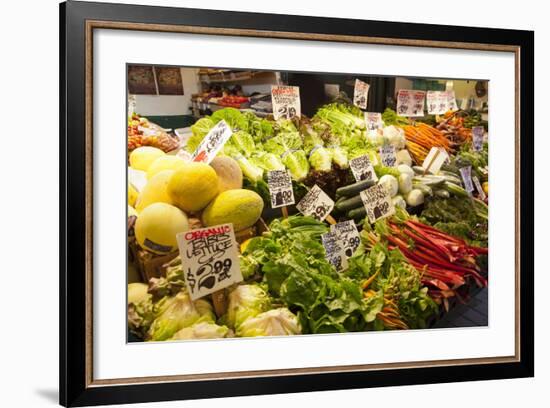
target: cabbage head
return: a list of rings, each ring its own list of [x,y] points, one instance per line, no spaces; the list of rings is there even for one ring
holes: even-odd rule
[[[236,329],[246,320],[270,309],[270,299],[267,293],[259,285],[239,285],[229,294],[229,298],[227,314],[225,320],[228,326]]]
[[[223,338],[227,336],[230,330],[225,326],[220,326],[216,324],[209,322],[201,322],[188,327],[184,328],[178,331],[170,340],[181,340],[202,339],[206,339]]]
[[[163,299],[155,305],[156,317],[151,326],[148,332],[148,340],[153,341],[161,341],[169,339],[177,332],[183,328],[187,327],[200,322],[215,322],[215,316],[212,307],[209,302],[203,299],[199,299],[193,303],[186,291],[181,291],[173,297]]]
[[[244,321],[238,328],[236,334],[240,337],[273,336],[295,335],[301,333],[301,328],[297,316],[295,315],[286,308],[278,308],[260,314],[255,317],[250,318]]]

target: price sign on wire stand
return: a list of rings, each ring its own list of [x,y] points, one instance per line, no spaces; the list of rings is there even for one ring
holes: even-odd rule
[[[300,92],[299,87],[291,86],[273,85],[271,88],[271,92],[273,112],[275,120],[281,118],[290,119],[294,117],[300,117],[301,113]]]
[[[238,245],[234,233],[233,224],[223,224],[216,226],[182,232],[177,235],[178,245],[184,271],[184,276],[191,299],[195,300],[218,291],[243,280],[239,265],[239,258]]]
[[[296,207],[303,215],[312,217],[320,221],[325,220],[333,209],[334,207],[334,202],[318,185],[314,185],[296,206]]]
[[[368,93],[370,85],[356,78],[355,82],[354,93],[353,104],[358,107],[362,109],[366,109],[367,105],[368,97]]]
[[[487,197],[481,185],[479,178],[476,176],[475,176],[471,178],[473,179],[472,180],[478,193],[480,199],[484,201]]]
[[[352,256],[355,251],[358,247],[361,241],[359,232],[358,232],[356,224],[353,220],[348,220],[330,226],[330,231],[336,233],[337,238],[343,248],[345,254],[348,258]]]
[[[424,116],[424,106],[426,93],[425,91],[409,90],[399,90],[397,97],[397,114],[401,116],[412,117],[420,117]]]
[[[223,120],[221,120],[207,134],[196,149],[192,156],[192,161],[198,162],[202,162],[209,164],[214,158],[231,136],[233,132],[227,123]]]
[[[271,204],[271,208],[279,208],[294,204],[295,200],[293,192],[291,176],[288,170],[273,170],[268,172],[268,187],[270,192]]]
[[[348,268],[348,263],[346,254],[341,242],[338,238],[337,233],[332,231],[321,235],[322,243],[325,249],[326,254],[326,258],[335,268],[339,272]]]
[[[394,167],[396,164],[397,159],[396,156],[395,147],[391,145],[387,144],[389,145],[384,145],[379,148],[380,159],[382,164],[383,165],[387,167]]]
[[[349,163],[354,177],[356,181],[370,180],[377,181],[378,179],[368,155],[363,155],[350,160]]]
[[[450,91],[446,91],[447,103],[447,109],[454,112],[454,111],[458,110],[458,106],[456,100],[456,98],[454,90],[448,90]]]
[[[373,223],[380,219],[393,215],[396,211],[389,193],[384,184],[378,184],[368,189],[360,192],[360,195],[370,223]]]
[[[440,115],[446,113],[448,109],[448,100],[446,92],[438,91],[428,91],[426,95],[426,101],[428,110],[428,114],[436,115]]]
[[[377,112],[365,112],[364,117],[365,115],[365,119],[366,127],[367,131],[371,131],[376,130],[383,127],[383,122],[381,113]]]
[[[482,150],[483,146],[484,132],[484,127],[482,126],[476,126],[472,128],[472,140],[473,150],[478,152]]]
[[[434,174],[438,173],[442,165],[446,163],[449,159],[448,153],[442,148],[436,147],[432,147],[429,152],[424,161],[422,165],[425,171]]]
[[[466,166],[459,169],[464,185],[465,190],[471,195],[471,194],[474,190],[471,174],[471,166]]]

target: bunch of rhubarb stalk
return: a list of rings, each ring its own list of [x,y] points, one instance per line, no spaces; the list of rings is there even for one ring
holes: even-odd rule
[[[392,219],[387,221],[388,228],[381,238],[386,240],[390,249],[398,248],[403,254],[409,263],[422,273],[422,283],[429,288],[429,294],[436,302],[441,303],[448,307],[447,299],[457,295],[456,290],[470,280],[474,280],[479,287],[487,287],[487,279],[480,274],[480,269],[476,262],[477,255],[488,254],[488,248],[470,246],[459,238],[451,236],[437,229],[410,218],[403,222],[396,222]],[[374,244],[380,237],[372,230],[368,235],[369,241]]]

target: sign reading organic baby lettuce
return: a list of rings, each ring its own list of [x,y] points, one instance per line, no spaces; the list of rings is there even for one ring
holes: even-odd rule
[[[221,149],[233,133],[229,125],[223,120],[221,120],[211,129],[201,142],[192,155],[192,161],[199,162],[210,163]]]
[[[322,243],[325,249],[326,255],[326,259],[334,266],[337,271],[341,271],[347,269],[348,265],[347,256],[346,257],[344,246],[343,248],[342,243],[338,238],[337,233],[332,231],[321,235]]]
[[[371,180],[377,181],[377,177],[368,155],[364,155],[351,159],[349,162],[351,170],[356,181]]]
[[[360,195],[370,223],[373,223],[380,219],[393,215],[395,212],[395,208],[388,190],[384,184],[378,184],[368,189],[360,192]]]
[[[268,187],[270,192],[271,204],[272,209],[291,205],[295,203],[290,173],[286,170],[273,170],[268,172]]]
[[[365,112],[364,116],[365,116],[366,127],[367,131],[377,130],[378,129],[383,127],[382,115],[378,112]]]
[[[303,215],[312,217],[322,222],[330,213],[334,207],[334,202],[318,185],[314,185],[296,206],[296,207]]]
[[[419,117],[424,116],[424,106],[426,93],[425,91],[411,90],[399,90],[397,97],[397,111],[398,115],[402,116],[415,117]]]
[[[361,241],[360,236],[354,221],[353,220],[349,220],[334,224],[330,226],[330,231],[336,234],[339,243],[342,247],[344,251],[346,257],[350,258],[358,247]]]
[[[367,105],[368,97],[368,93],[370,85],[356,78],[355,82],[354,93],[353,104],[357,106],[362,109],[366,109]]]
[[[391,145],[387,144],[388,145],[384,145],[379,148],[380,160],[383,166],[390,167],[394,167],[396,164],[397,159],[396,156],[395,147]]]
[[[280,118],[290,119],[294,117],[300,117],[301,113],[300,92],[299,87],[291,86],[274,85],[271,88],[272,105],[274,118],[277,120]]]
[[[224,224],[206,228],[196,229],[177,234],[178,245],[188,291],[193,301],[243,280],[240,270],[238,246],[234,235],[233,224]]]
[[[472,140],[473,150],[476,151],[481,151],[483,146],[484,132],[484,127],[482,126],[476,126],[472,128]]]

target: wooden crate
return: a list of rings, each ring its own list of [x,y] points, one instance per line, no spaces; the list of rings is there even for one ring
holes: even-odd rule
[[[143,282],[148,283],[151,278],[157,278],[165,276],[166,270],[165,265],[179,255],[178,251],[163,255],[159,255],[143,250],[137,243],[134,238],[129,239],[128,262],[132,262],[138,270]]]

